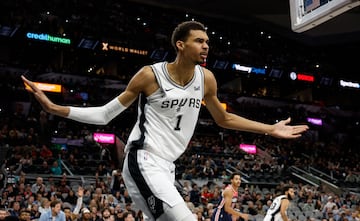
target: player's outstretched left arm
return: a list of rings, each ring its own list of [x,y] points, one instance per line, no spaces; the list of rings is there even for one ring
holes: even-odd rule
[[[217,97],[217,86],[216,81],[212,73],[209,70],[205,69],[205,95],[204,97],[207,108],[218,125],[224,128],[230,129],[270,135],[274,137],[287,139],[296,138],[300,137],[302,133],[303,133],[310,128],[306,125],[289,125],[291,119],[282,120],[274,124],[267,124],[245,118],[232,113],[230,113],[223,109],[220,102]]]

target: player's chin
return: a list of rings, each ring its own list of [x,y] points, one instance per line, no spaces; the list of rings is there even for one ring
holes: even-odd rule
[[[201,65],[205,65],[206,64],[206,60],[202,59],[196,62],[198,63],[196,64]]]

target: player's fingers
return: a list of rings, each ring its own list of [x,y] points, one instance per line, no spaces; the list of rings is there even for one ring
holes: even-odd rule
[[[34,90],[34,86],[33,82],[29,80],[24,76],[22,75],[21,77],[25,85],[26,87],[27,85],[26,89],[33,92]]]

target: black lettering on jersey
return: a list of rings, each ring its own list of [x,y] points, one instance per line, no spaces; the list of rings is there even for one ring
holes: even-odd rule
[[[186,104],[188,99],[187,98],[185,99],[181,99],[179,106],[180,107],[185,106],[185,104]],[[192,100],[192,99],[193,98],[189,99]],[[191,102],[191,101],[190,100],[190,102]]]
[[[161,104],[161,108],[180,108],[184,106],[186,106],[194,108],[200,108],[201,104],[201,100],[200,99],[192,98],[189,99],[187,98],[183,99],[181,99],[167,100],[162,102]]]
[[[170,103],[170,101],[168,100],[164,101],[163,100],[161,107],[162,108],[168,108]]]
[[[196,108],[200,108],[201,106],[201,100],[199,99],[197,99],[196,104]]]
[[[176,106],[176,108],[179,103],[179,100],[177,99],[173,100],[171,100],[171,103],[170,108],[174,108],[172,107]]]
[[[191,107],[200,108],[201,104],[201,100],[199,99],[191,98],[189,102],[189,107]]]

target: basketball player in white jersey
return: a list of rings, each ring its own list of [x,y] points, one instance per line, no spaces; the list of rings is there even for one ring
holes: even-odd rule
[[[230,179],[231,184],[227,186],[226,186],[222,192],[220,200],[212,215],[211,220],[212,221],[229,221],[238,220],[239,217],[247,221],[249,217],[249,215],[240,212],[235,210],[235,205],[238,199],[238,188],[240,187],[241,181],[241,175],[238,173],[235,173],[231,174]]]
[[[270,207],[268,208],[264,221],[288,221],[287,210],[289,206],[291,200],[295,197],[295,193],[293,188],[289,185],[285,185],[283,188],[282,192],[283,194],[279,196],[276,197],[273,201]]]
[[[195,21],[188,21],[178,25],[173,32],[171,41],[177,53],[175,60],[171,63],[163,62],[141,68],[131,79],[126,89],[118,96],[103,106],[95,107],[82,107],[64,106],[53,103],[34,83],[22,76],[23,81],[30,86],[30,90],[46,111],[52,114],[91,124],[105,125],[138,99],[138,119],[129,137],[125,150],[126,155],[122,174],[127,188],[131,197],[138,208],[142,210],[149,220],[162,220],[167,221],[194,220],[194,216],[188,208],[174,185],[175,177],[175,166],[173,162],[185,151],[192,136],[196,125],[202,99],[206,104],[207,108],[217,124],[225,128],[270,135],[279,138],[295,138],[300,137],[302,133],[309,128],[305,125],[291,126],[289,118],[272,125],[258,122],[244,118],[228,112],[223,108],[217,97],[217,83],[211,71],[199,65],[206,61],[209,50],[209,39],[203,24]]]

